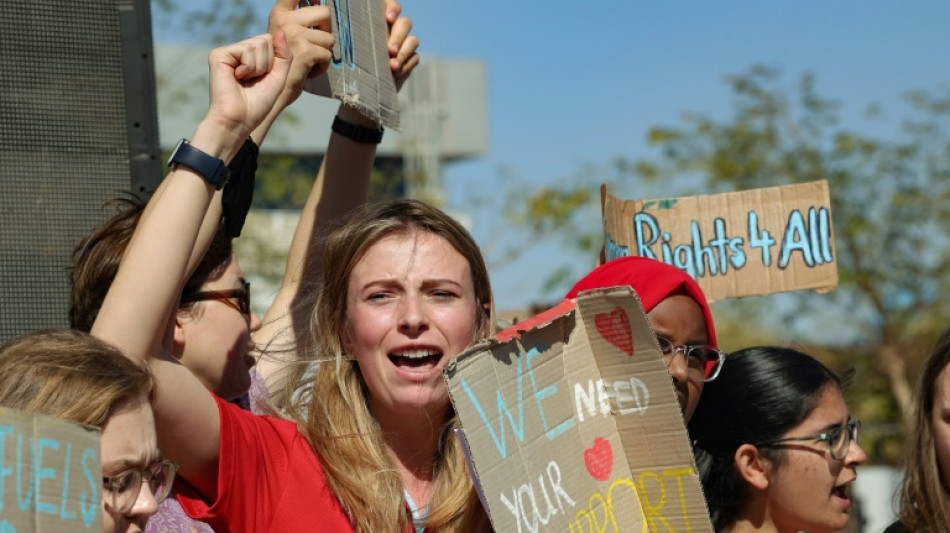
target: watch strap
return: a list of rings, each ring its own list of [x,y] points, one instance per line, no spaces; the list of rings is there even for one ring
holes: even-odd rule
[[[229,169],[223,160],[212,156],[197,148],[191,146],[187,140],[183,138],[178,143],[169,158],[167,163],[170,167],[177,164],[184,165],[199,174],[217,189],[222,189],[229,175]]]
[[[332,124],[332,131],[352,140],[357,143],[374,144],[379,144],[382,139],[384,131],[382,127],[376,128],[363,126],[346,121],[336,116]]]

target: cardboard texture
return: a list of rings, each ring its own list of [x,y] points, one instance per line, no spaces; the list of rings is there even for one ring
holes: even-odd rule
[[[100,458],[99,430],[50,417],[30,414],[0,407],[0,533],[73,533],[83,531],[102,531],[102,472]]]
[[[822,181],[712,195],[650,200],[623,200],[608,194],[606,185],[602,186],[602,206],[607,260],[630,255],[654,258],[680,268],[697,280],[709,300],[758,295],[806,289],[828,292],[837,286],[838,278],[828,183]]]
[[[628,286],[581,293],[574,304],[569,301],[463,353],[444,370],[452,401],[460,419],[476,477],[495,530],[503,532],[712,532],[677,398],[654,336],[637,297]]]
[[[305,88],[308,92],[338,99],[359,109],[366,117],[379,121],[383,126],[399,129],[399,109],[396,89],[389,63],[389,54],[387,48],[388,30],[382,2],[378,0],[326,0],[323,4],[330,8],[332,28],[335,39],[331,64],[326,75],[306,81]],[[302,0],[301,6],[312,4],[307,0]]]

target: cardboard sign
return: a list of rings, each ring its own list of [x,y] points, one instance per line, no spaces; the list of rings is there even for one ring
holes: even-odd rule
[[[301,0],[301,6],[321,3],[330,9],[332,29],[335,39],[330,67],[326,75],[305,82],[305,90],[318,95],[333,97],[357,108],[367,117],[378,121],[385,126],[399,129],[399,111],[396,88],[389,65],[389,55],[387,47],[388,31],[382,0],[327,0],[323,2]]]
[[[652,200],[622,200],[607,193],[606,184],[601,188],[607,260],[630,255],[654,258],[682,269],[697,280],[709,300],[809,289],[826,292],[837,286],[838,279],[828,184],[824,181],[712,195]]]
[[[582,293],[574,303],[569,301],[463,353],[444,370],[451,397],[463,428],[475,475],[495,530],[507,532],[711,532],[711,527],[677,398],[657,343],[638,299],[628,286]]]
[[[84,531],[102,531],[102,471],[100,457],[99,430],[46,416],[30,414],[0,407],[0,511],[0,533],[72,533]]]

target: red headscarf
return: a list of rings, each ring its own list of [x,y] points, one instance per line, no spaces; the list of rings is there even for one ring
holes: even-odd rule
[[[592,289],[628,285],[638,294],[645,312],[648,313],[663,300],[680,288],[684,289],[688,295],[698,303],[704,314],[709,345],[718,347],[713,320],[707,301],[700,287],[688,274],[677,268],[657,260],[635,256],[628,256],[615,259],[597,267],[576,283],[565,298],[575,298],[580,292]]]

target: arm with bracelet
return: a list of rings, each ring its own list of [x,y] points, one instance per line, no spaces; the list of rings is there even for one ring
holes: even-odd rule
[[[282,372],[294,355],[294,346],[307,327],[308,312],[300,311],[301,306],[295,304],[304,295],[301,289],[322,275],[322,250],[318,244],[319,230],[367,200],[372,169],[377,147],[384,133],[380,125],[362,115],[354,108],[341,104],[331,127],[332,134],[324,158],[294,234],[281,287],[272,305],[265,315],[261,329],[256,332],[253,338],[258,347],[264,351],[256,366],[272,396],[276,398],[282,387]],[[401,8],[395,0],[387,0],[383,3],[390,32],[389,40],[390,64],[398,89],[418,63],[418,39],[410,33],[412,25],[410,19],[400,16]],[[306,56],[308,48],[314,46],[308,39],[315,38],[308,25],[308,10],[325,9],[322,5],[293,10],[294,0],[279,0],[270,15],[271,31],[284,31],[289,35],[296,63],[298,56]],[[298,96],[303,86],[303,76],[290,76],[299,83],[290,101]]]
[[[279,30],[286,30],[284,34],[294,54],[293,61],[282,91],[264,118],[247,137],[240,149],[228,165],[230,176],[224,188],[213,198],[205,218],[193,256],[189,264],[190,273],[202,259],[221,223],[229,237],[235,238],[240,236],[248,212],[251,207],[259,149],[273,123],[283,110],[299,97],[305,78],[321,75],[329,67],[330,55],[329,50],[333,44],[328,9],[324,6],[296,10],[297,0],[279,0],[275,12],[293,12],[293,18],[301,24],[297,27],[287,24],[268,32],[273,35]]]

